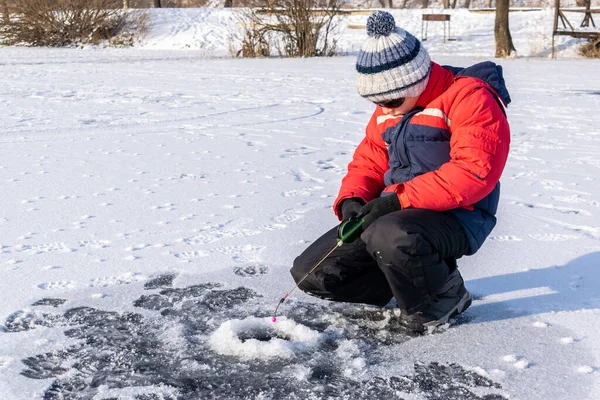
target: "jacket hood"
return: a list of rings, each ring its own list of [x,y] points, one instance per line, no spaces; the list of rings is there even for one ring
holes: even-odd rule
[[[511,99],[503,77],[503,73],[502,66],[496,64],[490,61],[485,61],[466,68],[461,68],[445,66],[444,67],[452,72],[456,77],[463,76],[473,77],[481,80],[491,86],[502,100],[506,107],[511,101]]]

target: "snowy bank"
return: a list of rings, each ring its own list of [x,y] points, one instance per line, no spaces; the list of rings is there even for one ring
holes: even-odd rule
[[[237,42],[243,33],[242,26],[235,14],[241,10],[206,8],[202,9],[149,9],[151,27],[146,37],[137,47],[145,49],[157,49],[164,50],[183,49],[198,52],[208,57],[230,57],[230,46],[237,47]],[[436,9],[394,9],[390,12],[395,16],[397,24],[420,38],[422,29],[422,13],[445,13],[451,15],[450,28],[451,41],[443,41],[443,24],[438,22],[429,22],[427,34],[428,40],[423,43],[432,55],[482,57],[493,57],[495,49],[494,34],[495,13],[478,13],[463,9],[450,10]],[[542,10],[510,12],[510,30],[519,57],[549,57],[551,53],[552,33],[554,10],[550,8]],[[341,17],[336,32],[339,38],[337,49],[340,54],[352,54],[357,52],[366,34],[364,29],[354,29],[350,27],[365,25],[368,15]],[[558,57],[578,57],[578,48],[581,40],[568,37],[555,37]],[[571,23],[578,25],[580,21],[572,19]]]

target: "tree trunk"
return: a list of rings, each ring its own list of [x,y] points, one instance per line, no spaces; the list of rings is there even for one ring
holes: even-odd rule
[[[444,9],[448,9],[449,7],[449,1],[451,0],[443,0],[443,7]]]
[[[225,8],[232,8],[233,6],[233,0],[225,0],[224,7]]]
[[[402,0],[401,8],[403,9],[407,8],[406,7],[407,0]]]
[[[154,0],[154,8],[162,8],[161,0]]]
[[[468,9],[470,8],[471,0],[465,0],[465,8]]]
[[[129,0],[123,0],[123,9],[128,9],[129,7]]]
[[[2,14],[2,18],[3,22],[7,24],[8,23],[10,22],[10,14],[8,9],[8,5],[6,1],[7,0],[0,0],[0,10]]]
[[[516,50],[513,44],[509,28],[509,0],[497,0],[496,7],[495,28],[494,30],[496,46],[496,50],[495,57],[505,58],[510,56],[511,52]]]
[[[456,9],[457,0],[453,0],[452,5],[452,9]]]
[[[429,8],[428,7],[429,0],[422,0],[422,8],[427,9],[425,8]]]

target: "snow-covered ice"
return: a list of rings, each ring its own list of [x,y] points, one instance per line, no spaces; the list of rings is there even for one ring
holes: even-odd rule
[[[296,291],[281,305],[277,324],[269,322],[278,301],[293,285],[288,271],[295,257],[314,239],[337,223],[330,208],[355,146],[360,140],[373,107],[354,93],[353,56],[325,59],[210,60],[198,53],[152,50],[76,50],[0,48],[0,181],[4,190],[0,199],[0,324],[0,397],[12,400],[49,399],[371,398],[444,399],[600,399],[600,241],[600,120],[599,61],[577,59],[547,60],[524,59],[501,60],[513,101],[508,110],[512,131],[512,152],[503,177],[498,226],[478,254],[458,261],[474,299],[472,307],[443,332],[410,338],[395,324],[395,309],[324,302]],[[472,58],[443,56],[430,41],[434,60],[461,67],[478,61]]]

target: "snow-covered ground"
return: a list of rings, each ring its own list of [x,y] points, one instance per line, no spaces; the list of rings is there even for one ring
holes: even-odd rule
[[[464,316],[445,332],[412,338],[395,329],[393,310],[323,302],[297,291],[282,305],[276,325],[269,319],[280,297],[293,286],[288,270],[294,258],[314,239],[337,223],[330,208],[356,144],[360,141],[372,107],[354,92],[354,57],[319,59],[208,60],[195,53],[136,50],[64,50],[0,48],[0,176],[0,294],[0,398],[10,400],[51,399],[344,399],[600,399],[600,116],[600,62],[587,60],[502,60],[513,101],[509,108],[513,149],[504,175],[498,227],[477,255],[460,260],[460,268],[476,300]],[[471,58],[434,56],[437,62],[463,66],[476,62]]]
[[[186,49],[202,54],[207,57],[230,57],[230,48],[239,49],[243,31],[238,15],[245,11],[239,10],[206,8],[208,9],[150,9],[150,28],[148,34],[136,47],[146,49],[159,49],[163,50]],[[395,17],[397,24],[420,38],[422,37],[422,13],[445,13],[451,15],[449,28],[452,41],[443,41],[443,22],[428,22],[427,39],[425,44],[429,51],[438,55],[480,57],[492,57],[495,51],[494,32],[495,13],[476,13],[465,9],[448,10],[437,9],[395,9],[390,11]],[[551,56],[554,9],[550,8],[544,10],[510,12],[510,30],[519,57],[547,58]],[[340,54],[352,54],[358,51],[365,36],[365,30],[351,28],[364,26],[369,15],[341,17],[334,34],[338,38],[337,47]],[[583,40],[558,35],[555,39],[557,56],[561,58],[578,56],[578,49]],[[578,27],[584,15],[580,13],[566,13],[572,25]]]

